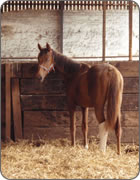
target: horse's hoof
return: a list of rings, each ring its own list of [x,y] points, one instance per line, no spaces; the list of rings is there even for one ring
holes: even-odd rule
[[[89,150],[88,149],[88,145],[85,145],[85,149]]]

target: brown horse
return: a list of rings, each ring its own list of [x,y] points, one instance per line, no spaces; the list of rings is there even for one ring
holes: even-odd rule
[[[70,116],[70,126],[72,145],[75,145],[75,135],[76,131],[75,118],[75,110],[77,105],[81,107],[83,116],[82,121],[82,129],[84,137],[84,142],[85,148],[88,148],[87,136],[88,132],[88,107],[94,107],[96,116],[99,123],[99,132],[100,142],[99,146],[101,151],[105,152],[108,133],[109,129],[114,129],[117,139],[117,146],[118,154],[120,154],[121,136],[121,124],[120,120],[121,112],[122,94],[123,90],[123,80],[122,76],[118,70],[113,66],[109,64],[105,63],[95,65],[91,67],[85,64],[76,62],[69,58],[53,50],[47,42],[45,49],[43,48],[38,43],[38,47],[40,51],[38,58],[38,77],[40,77],[42,82],[46,76],[55,68],[63,75],[66,88],[67,99]],[[104,106],[107,101],[107,117],[105,121],[104,113]]]

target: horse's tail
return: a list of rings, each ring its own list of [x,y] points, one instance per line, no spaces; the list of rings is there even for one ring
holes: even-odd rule
[[[120,113],[122,100],[123,84],[123,80],[122,76],[119,71],[115,69],[116,70],[112,72],[112,78],[111,76],[108,92],[108,99],[107,110],[107,114],[106,125],[107,129],[114,129],[116,128],[118,123],[121,123],[117,121],[120,121]]]

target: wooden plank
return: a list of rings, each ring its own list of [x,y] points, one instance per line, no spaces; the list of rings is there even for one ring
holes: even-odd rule
[[[46,78],[42,84],[38,79],[32,78],[34,79],[29,79],[29,78],[27,79],[21,79],[20,84],[21,94],[24,95],[31,95],[29,94],[36,95],[48,95],[56,94],[54,95],[61,94],[59,95],[65,94],[65,88],[64,81],[62,80],[58,80]],[[124,93],[138,93],[139,91],[139,87],[138,89],[139,83],[139,79],[138,77],[136,78],[124,78]]]
[[[67,105],[66,96],[56,96],[38,95],[22,95],[21,98],[22,110],[66,110],[68,109]],[[122,110],[129,111],[138,111],[138,94],[125,94],[123,95]]]
[[[132,34],[133,32],[132,33],[133,29],[133,10],[132,3],[134,2],[130,1],[129,2],[129,60],[132,61]]]
[[[139,107],[138,109],[139,100],[138,102],[138,96],[139,98],[138,94],[124,94],[123,97],[122,106],[122,110],[129,111],[138,111]]]
[[[139,128],[137,127],[123,127],[122,130],[122,137],[121,142],[124,143],[132,143],[139,144]],[[116,137],[114,132],[111,132],[109,133],[108,142],[112,143],[111,142],[117,143],[116,142]]]
[[[109,63],[117,67],[120,72],[122,73],[123,77],[139,77],[139,61],[121,61],[123,62],[110,61]],[[38,67],[37,63],[26,63],[22,64],[22,78],[35,78],[36,76],[37,71]],[[50,73],[47,78],[58,79],[62,79],[61,75],[56,70],[55,73],[53,72]],[[82,62],[86,63],[92,66],[99,63],[103,63],[104,62],[91,61],[85,62],[87,61],[79,61]]]
[[[70,129],[67,127],[58,127],[44,128],[32,127],[34,128],[27,127],[25,128],[24,129],[24,138],[27,139],[38,139],[42,138],[51,139],[66,138],[70,140]],[[139,143],[139,128],[137,127],[126,127],[128,128],[123,128],[122,139],[122,143]],[[98,127],[89,127],[88,136],[89,142],[91,142],[91,137],[95,136],[98,140]],[[76,130],[76,137],[77,141],[78,139],[83,140],[83,135],[81,127],[77,127]],[[114,133],[115,132],[110,132],[109,135],[108,139],[108,143],[116,143],[116,137]],[[90,144],[89,145],[90,147]]]
[[[21,111],[20,96],[19,83],[19,79],[15,78],[17,79],[12,79],[12,104],[13,114],[14,126],[14,130],[15,140],[23,138],[22,137],[22,120]]]
[[[108,61],[110,62],[106,62],[113,65],[114,66],[122,73],[123,77],[139,77],[139,61],[121,61],[123,62],[119,61],[120,62],[114,61]],[[104,62],[98,61],[100,62],[94,61],[88,61],[87,65],[88,64],[92,66],[96,64],[99,64]]]
[[[29,127],[25,127],[27,128],[24,128],[24,138],[27,139],[34,139],[32,138],[36,139],[43,138],[51,139],[64,138],[68,138],[70,141],[70,128],[68,127],[51,127],[45,128],[31,127],[33,128]],[[97,135],[98,133],[98,128],[90,127],[89,126],[89,131],[88,135],[90,136]],[[83,139],[82,127],[81,129],[81,127],[77,127],[76,134],[76,139]]]
[[[124,88],[123,93],[139,93],[139,78],[138,77],[136,78],[124,78]]]
[[[10,82],[11,78],[10,80],[11,76],[10,69],[10,64],[6,64],[5,75],[5,91],[6,91],[5,95],[6,95],[5,99],[6,103],[5,102],[6,108],[6,112],[5,116],[6,122],[6,140],[12,139],[11,138],[11,80]]]
[[[19,77],[20,78],[22,74],[22,64],[20,63],[12,63],[11,66],[11,76],[12,78],[17,77]]]
[[[46,78],[43,83],[39,82],[41,81],[37,79],[21,79],[20,83],[21,93],[22,94],[30,94],[34,95],[37,94],[35,95],[44,94],[55,94],[55,95],[60,94],[62,94],[60,95],[65,94],[65,90],[64,81],[60,80],[58,80]]]
[[[23,113],[24,119],[24,128],[27,127],[65,127],[69,127],[70,123],[69,111],[24,111],[24,115]],[[122,126],[125,127],[138,127],[139,125],[139,112],[137,111],[123,111],[121,114],[121,118]],[[98,126],[98,122],[95,115],[94,110],[89,110],[88,121],[89,128],[90,127],[96,127]],[[76,111],[76,123],[77,127],[82,126],[82,115],[81,111]]]
[[[32,96],[34,95],[22,95],[21,98],[22,110],[44,110],[48,109],[49,110],[67,110],[66,96],[49,96],[43,95],[45,96],[38,95]]]

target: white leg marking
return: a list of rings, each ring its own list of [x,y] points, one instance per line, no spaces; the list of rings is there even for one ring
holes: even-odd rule
[[[105,122],[104,122],[100,124],[99,125],[99,136],[100,138],[99,149],[103,152],[107,151],[106,150],[106,146],[108,134],[108,130],[107,132],[105,125]]]
[[[89,150],[88,149],[88,145],[89,144],[85,145],[85,149]]]

